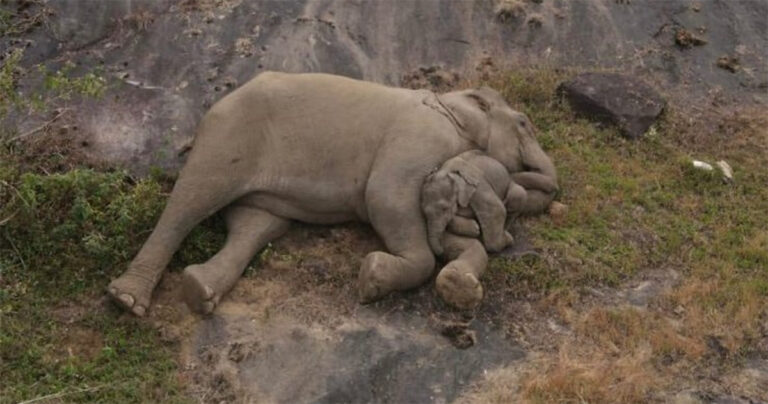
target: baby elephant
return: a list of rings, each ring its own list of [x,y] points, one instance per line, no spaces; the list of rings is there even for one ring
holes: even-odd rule
[[[497,231],[499,222],[504,222],[508,216],[513,218],[518,215],[543,211],[553,198],[558,189],[556,178],[553,173],[544,174],[530,171],[510,174],[501,163],[479,151],[473,150],[463,153],[445,162],[442,167],[427,177],[422,188],[421,206],[427,220],[428,238],[431,247],[436,255],[443,255],[450,261],[439,273],[436,282],[437,291],[445,301],[459,309],[471,309],[478,306],[482,299],[483,291],[479,278],[485,270],[488,260],[486,250],[496,252],[512,243],[512,236],[504,230]],[[482,239],[459,236],[459,234],[474,234]],[[478,223],[466,217],[474,213]]]

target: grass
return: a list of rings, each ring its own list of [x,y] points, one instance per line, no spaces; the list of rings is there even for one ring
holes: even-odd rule
[[[44,128],[21,143],[12,140],[17,134],[5,129],[0,133],[0,375],[0,403],[15,403],[30,400],[37,402],[170,402],[189,402],[176,375],[176,347],[161,340],[159,331],[147,322],[132,318],[104,299],[104,286],[122,271],[153,227],[164,204],[172,182],[160,175],[137,180],[123,171],[92,169],[83,164],[64,142]],[[52,70],[42,65],[22,67],[23,50],[11,50],[0,69],[0,120],[11,114],[22,116],[30,111],[44,112],[80,97],[100,97],[109,85],[97,71],[74,71],[75,67],[66,63]],[[172,264],[176,268],[207,258],[223,240],[223,222],[216,217],[195,230]]]
[[[164,204],[165,196],[170,184],[155,178],[135,180],[124,172],[98,172],[91,169],[77,168],[61,173],[20,172],[18,158],[5,148],[0,155],[0,229],[0,369],[4,380],[0,387],[0,403],[10,403],[65,392],[67,402],[181,402],[186,399],[174,375],[176,367],[174,346],[162,343],[152,325],[124,314],[102,298],[105,285],[122,271],[153,227]],[[210,256],[223,240],[223,223],[215,217],[196,229],[176,257],[172,267],[178,268]]]
[[[543,258],[511,262],[500,259],[491,260],[492,277],[502,273],[513,296],[540,296],[544,313],[555,313],[574,333],[560,342],[559,354],[541,361],[520,383],[518,400],[535,403],[569,402],[588,403],[643,403],[656,398],[659,391],[695,383],[695,369],[708,368],[723,372],[760,353],[757,344],[768,331],[761,322],[768,314],[768,231],[763,220],[768,209],[768,135],[764,129],[764,116],[748,111],[717,117],[699,127],[691,127],[678,110],[670,107],[648,135],[639,141],[623,140],[613,128],[600,128],[574,115],[554,94],[557,84],[570,74],[566,72],[531,70],[505,74],[489,83],[500,89],[513,106],[528,114],[539,130],[539,140],[557,164],[562,191],[558,199],[569,207],[566,219],[556,222],[545,216],[527,221],[535,244],[543,250]],[[616,287],[642,273],[672,269],[682,274],[682,282],[671,291],[657,298],[649,309],[590,306],[580,292],[595,287]],[[699,171],[691,166],[691,158],[714,162],[723,158],[736,169],[736,182],[726,185],[718,172]],[[705,137],[692,135],[708,124],[719,129]],[[502,388],[498,395],[509,394],[508,388]],[[483,400],[493,401],[497,398],[485,396]]]

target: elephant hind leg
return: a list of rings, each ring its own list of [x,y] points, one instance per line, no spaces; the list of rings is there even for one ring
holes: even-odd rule
[[[224,246],[217,254],[204,264],[188,266],[184,271],[183,284],[183,296],[189,308],[194,311],[204,314],[208,314],[212,312],[220,300],[234,285],[254,255],[269,242],[283,235],[289,227],[289,220],[274,215],[262,209],[234,204],[226,210],[225,217],[228,229],[228,235]]]
[[[152,293],[168,263],[183,240],[195,225],[241,196],[231,184],[215,176],[187,175],[183,172],[175,185],[160,219],[149,237],[124,273],[109,284],[107,291],[119,305],[139,316],[143,316],[150,304]]]
[[[424,283],[434,273],[435,257],[428,243],[426,225],[419,206],[419,192],[420,182],[412,187],[404,187],[384,195],[367,195],[369,215],[372,225],[391,253],[387,253],[379,251],[368,254],[362,263],[358,279],[359,299],[362,304],[377,300],[391,292],[412,289]],[[388,189],[384,187],[378,187],[369,185],[369,189]]]

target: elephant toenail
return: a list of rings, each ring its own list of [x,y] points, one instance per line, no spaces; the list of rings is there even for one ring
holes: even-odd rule
[[[140,305],[136,305],[132,310],[134,314],[140,317],[144,316],[144,315],[146,311],[145,307]]]
[[[124,305],[128,307],[132,307],[133,306],[135,301],[133,297],[131,295],[127,294],[120,294],[118,298]]]
[[[205,299],[208,300],[214,297],[214,293],[213,289],[209,286],[205,285],[207,286],[204,287]]]

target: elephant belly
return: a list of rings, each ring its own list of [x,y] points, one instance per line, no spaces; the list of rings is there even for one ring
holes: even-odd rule
[[[364,185],[353,182],[349,184],[335,184],[320,180],[315,181],[290,179],[282,178],[280,182],[284,186],[274,186],[258,187],[258,191],[253,192],[241,198],[240,203],[266,210],[275,215],[286,218],[314,224],[329,224],[345,222],[354,220],[369,221],[364,201]]]

